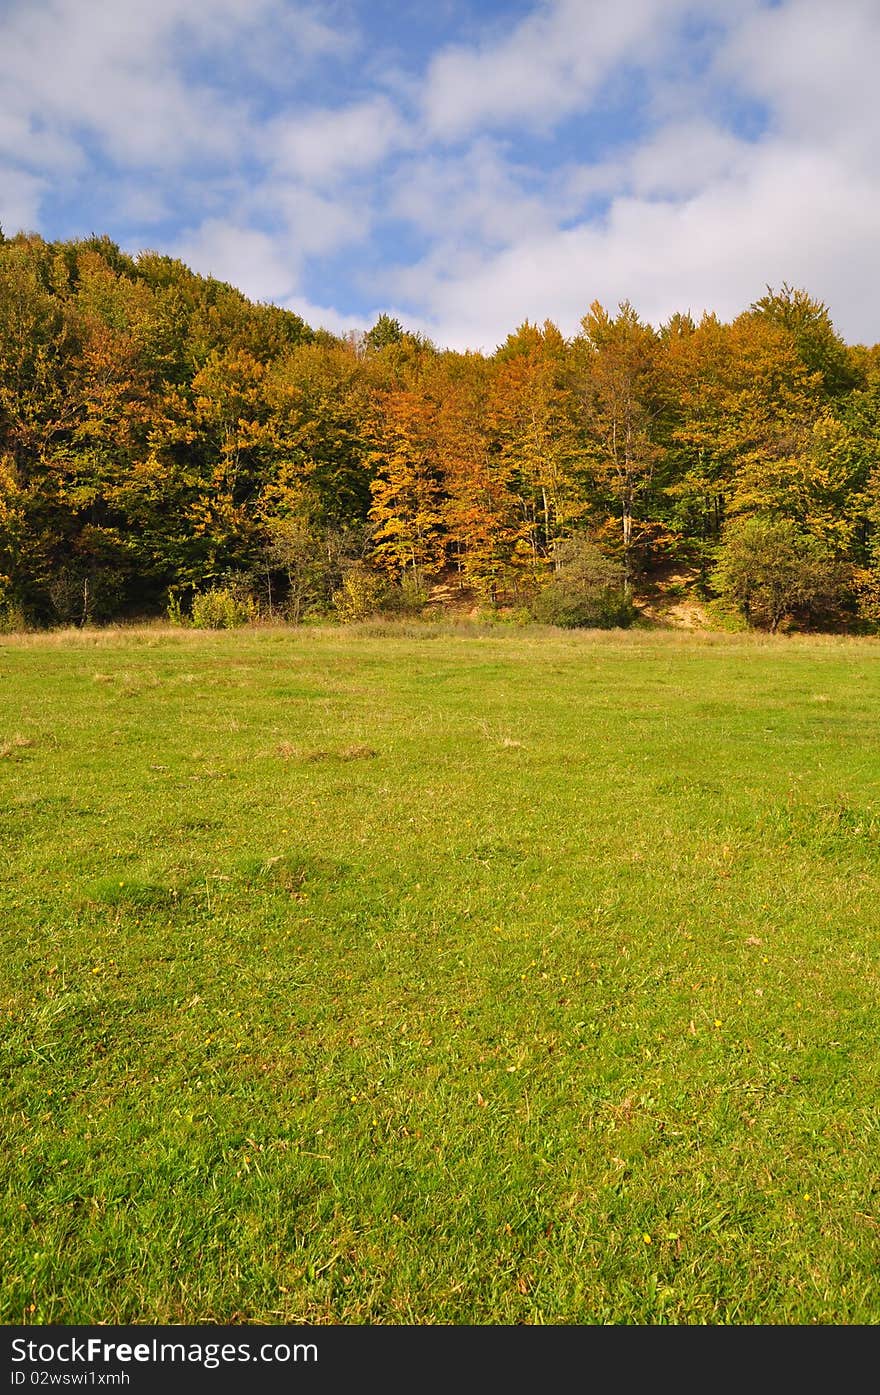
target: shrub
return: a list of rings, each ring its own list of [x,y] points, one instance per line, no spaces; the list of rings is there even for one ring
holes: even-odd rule
[[[785,619],[807,624],[827,615],[846,599],[846,579],[841,567],[818,539],[804,532],[791,520],[754,516],[732,521],[725,529],[712,582],[722,598],[736,608],[748,624],[775,633]]]
[[[557,544],[554,558],[556,569],[554,576],[543,588],[532,603],[531,612],[536,621],[565,628],[600,628],[627,627],[633,622],[636,612],[624,588],[622,570],[585,538],[572,538]]]
[[[12,601],[0,601],[0,634],[11,634],[23,632],[26,628],[26,621],[23,609]]]
[[[870,569],[860,569],[856,577],[858,597],[859,614],[873,626],[880,624],[880,565],[876,565]]]
[[[420,575],[407,573],[399,583],[387,581],[362,564],[354,564],[346,571],[341,586],[333,595],[333,603],[338,618],[344,623],[354,623],[379,615],[391,617],[412,618],[424,615],[429,599],[429,591]]]
[[[421,614],[429,603],[429,591],[421,575],[407,573],[400,584],[399,591],[398,607],[401,613],[408,616],[415,616]]]
[[[333,602],[338,618],[344,623],[354,623],[371,617],[381,613],[387,601],[388,591],[386,582],[362,565],[350,567],[343,578],[342,585],[333,595]]]
[[[192,623],[195,628],[204,629],[227,629],[239,627],[252,622],[257,618],[257,608],[252,598],[239,596],[229,586],[211,588],[194,596],[192,604]]]
[[[182,626],[186,623],[184,614],[182,608],[180,596],[178,592],[173,590],[169,592],[166,610],[166,617],[169,623],[174,626]]]
[[[24,611],[13,596],[10,579],[0,574],[0,634],[9,634],[24,631],[26,627]]]
[[[81,626],[109,619],[119,607],[119,599],[126,589],[123,572],[109,564],[89,565],[74,561],[57,567],[47,588],[54,619],[64,624],[75,624]]]
[[[382,586],[378,601],[379,612],[384,615],[405,618],[415,618],[424,615],[429,602],[429,591],[422,577],[417,573],[406,573],[400,582],[385,582]]]

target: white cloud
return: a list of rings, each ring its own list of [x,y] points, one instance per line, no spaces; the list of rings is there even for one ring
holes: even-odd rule
[[[173,207],[158,189],[152,186],[123,181],[116,184],[114,190],[114,207],[119,216],[129,223],[136,223],[143,228],[168,221],[172,217]]]
[[[630,298],[653,321],[685,308],[735,314],[772,282],[795,281],[826,300],[847,337],[877,340],[880,294],[874,267],[880,232],[880,106],[873,97],[880,14],[875,0],[537,0],[524,19],[496,22],[484,43],[448,45],[420,66],[399,45],[392,59],[377,46],[358,56],[349,21],[358,10],[369,20],[369,0],[130,0],[7,0],[0,19],[0,219],[7,231],[39,224],[42,197],[78,194],[86,232],[122,221],[130,245],[134,221],[151,243],[160,220],[180,228],[171,250],[255,296],[291,303],[306,317],[338,330],[363,324],[345,305],[393,303],[400,318],[442,343],[493,348],[521,319],[553,317],[570,333],[591,300]],[[631,96],[643,133],[625,147],[616,115]],[[310,64],[348,61],[330,84],[303,86]],[[585,118],[591,144],[578,153],[576,116]],[[346,287],[336,282],[343,247],[350,249]],[[565,119],[565,145],[554,145],[554,128]],[[393,239],[403,224],[407,232],[395,257]]]
[[[416,156],[401,165],[390,182],[390,212],[412,224],[422,232],[431,235],[447,255],[451,247],[466,253],[468,244],[506,245],[516,239],[549,229],[556,211],[548,195],[526,189],[523,182],[530,172],[515,165],[501,145],[484,137],[474,142],[459,158],[451,159],[438,153]]]
[[[234,54],[236,71],[249,70],[267,80],[290,82],[304,62],[329,55],[341,57],[356,51],[359,40],[353,27],[333,25],[306,4],[284,0],[215,0],[197,5],[177,0],[180,17],[200,49],[213,51],[212,57],[228,55],[230,34],[235,36]]]
[[[842,329],[852,338],[876,340],[880,306],[864,288],[873,287],[880,214],[880,189],[875,181],[858,180],[822,153],[805,152],[776,142],[755,154],[747,169],[730,178],[725,171],[690,196],[676,201],[626,194],[614,200],[604,220],[521,240],[462,275],[440,269],[434,261],[407,270],[398,281],[406,298],[418,306],[422,322],[435,337],[459,347],[491,348],[521,320],[553,318],[566,333],[573,333],[593,298],[613,307],[623,298],[631,299],[645,317],[657,324],[677,310],[713,310],[732,317],[762,293],[766,283],[795,282],[829,302]]]
[[[281,0],[156,0],[147,3],[109,3],[105,0],[13,0],[0,22],[0,123],[27,116],[52,127],[55,140],[80,141],[85,135],[120,165],[171,170],[188,162],[217,163],[239,160],[257,146],[258,124],[250,101],[229,90],[223,65],[231,62],[238,89],[247,70],[285,72],[290,84],[303,63],[331,50],[345,51],[350,42],[308,8]],[[38,136],[21,152],[27,162],[46,163]]]
[[[302,256],[328,255],[349,244],[359,241],[369,235],[369,215],[356,199],[343,192],[338,198],[329,198],[301,184],[279,183],[269,180],[256,194],[252,204],[255,209],[263,206],[279,215],[286,225],[284,240]]]
[[[880,6],[873,0],[789,0],[785,5],[754,11],[732,35],[718,56],[717,71],[736,80],[740,87],[769,105],[776,128],[803,143],[835,148],[837,156],[849,162],[868,158],[874,170],[880,133],[880,104],[876,101],[877,61],[880,50]]]
[[[705,0],[702,17],[717,22],[706,71],[674,87],[656,28],[658,9],[649,3],[616,7],[627,12],[595,27],[596,11],[566,2],[540,8],[491,51],[455,49],[434,60],[426,101],[428,116],[441,135],[460,135],[475,124],[552,120],[573,108],[595,110],[600,79],[591,64],[596,53],[656,61],[648,76],[648,103],[656,123],[641,141],[602,160],[571,164],[544,182],[540,201],[554,226],[529,218],[529,203],[511,163],[496,163],[476,193],[463,175],[474,153],[453,164],[425,165],[411,190],[396,201],[427,229],[445,184],[454,210],[451,221],[474,229],[470,254],[449,258],[450,237],[439,231],[427,256],[384,281],[416,314],[418,325],[442,342],[490,349],[521,319],[553,317],[570,334],[595,296],[611,306],[628,297],[655,323],[679,308],[735,315],[771,284],[788,279],[828,301],[839,327],[850,339],[876,340],[880,334],[880,294],[874,270],[880,231],[880,192],[875,153],[880,141],[880,106],[871,98],[880,33],[880,9],[873,0],[786,0],[770,9],[756,0],[727,5]],[[766,128],[750,141],[736,131],[743,101],[758,101],[767,112]],[[572,46],[589,31],[595,42],[589,53],[567,58],[563,38]],[[519,79],[530,52],[538,79],[520,90]],[[634,16],[640,33],[634,46],[623,41]],[[491,246],[492,229],[509,229],[501,246]],[[664,23],[675,17],[665,6]]]
[[[181,1],[160,0],[154,5],[100,5],[94,0],[53,0],[49,5],[15,6],[4,27],[0,52],[0,101],[4,110],[24,112],[47,124],[68,140],[90,134],[114,160],[133,163],[176,164],[196,149],[215,156],[229,152],[235,138],[229,116],[209,93],[189,90],[164,59],[169,38],[180,16]],[[39,159],[39,149],[30,147],[29,157]]]
[[[298,314],[313,328],[322,328],[341,336],[353,331],[360,332],[367,330],[375,321],[376,315],[370,317],[342,312],[333,307],[316,304],[302,296],[293,295],[284,301],[284,307]]]
[[[677,24],[684,0],[625,0],[614,4],[603,0],[555,0],[539,5],[503,39],[482,47],[452,46],[435,56],[427,75],[424,107],[428,129],[439,138],[456,139],[477,128],[523,123],[545,125],[581,107],[611,75],[618,63],[637,64],[655,56]]]
[[[707,121],[698,118],[691,121],[668,126],[634,150],[625,168],[624,180],[635,193],[649,197],[679,198],[691,196],[718,180],[737,179],[745,176],[754,157],[754,149],[745,141]]]
[[[176,255],[198,271],[234,285],[254,300],[284,301],[295,289],[299,278],[298,258],[295,253],[287,260],[274,240],[265,233],[250,228],[232,225],[220,219],[211,219],[202,224],[197,231],[183,239],[174,250]]]
[[[0,224],[5,234],[11,235],[21,230],[34,231],[38,229],[38,212],[46,181],[0,162]]]
[[[0,152],[14,162],[22,162],[30,168],[48,172],[70,171],[83,168],[85,161],[82,153],[75,142],[54,130],[36,127],[32,115],[14,109],[0,106]]]
[[[316,110],[286,117],[277,124],[274,133],[275,163],[280,171],[320,185],[334,182],[343,174],[356,175],[369,171],[393,149],[406,143],[408,137],[405,123],[387,98],[379,96],[334,110]]]

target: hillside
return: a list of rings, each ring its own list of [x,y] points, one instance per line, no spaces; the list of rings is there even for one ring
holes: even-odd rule
[[[0,622],[6,629],[174,613],[185,619],[203,592],[219,593],[227,614],[289,617],[420,611],[441,588],[453,609],[470,596],[479,608],[527,613],[558,624],[619,624],[641,615],[695,625],[715,603],[736,621],[763,627],[862,628],[880,617],[880,348],[849,346],[837,335],[827,308],[799,289],[769,291],[730,323],[680,314],[654,329],[626,302],[612,313],[595,303],[570,341],[551,323],[521,324],[493,354],[448,352],[383,315],[369,333],[339,338],[152,251],[129,257],[106,237],[56,244],[20,234],[0,241]]]

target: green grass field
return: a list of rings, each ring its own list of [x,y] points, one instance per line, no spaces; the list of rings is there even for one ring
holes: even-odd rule
[[[875,1323],[880,1321],[880,1050],[878,1044],[880,921],[880,646],[877,641],[375,627],[358,630],[257,630],[218,635],[143,629],[0,640],[0,915],[3,919],[2,1321],[412,1323]]]

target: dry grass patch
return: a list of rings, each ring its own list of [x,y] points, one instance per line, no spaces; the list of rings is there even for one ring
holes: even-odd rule
[[[292,759],[307,763],[318,763],[330,760],[336,760],[347,762],[362,759],[372,759],[377,757],[379,752],[370,746],[362,743],[355,743],[337,751],[322,749],[305,750],[286,740],[278,743],[275,749],[277,755],[286,761]]]
[[[0,759],[15,759],[19,752],[32,747],[36,744],[35,740],[17,733],[8,740],[0,743]]]
[[[355,743],[345,748],[340,754],[340,759],[344,761],[350,761],[362,759],[372,759],[378,756],[378,751],[368,745]]]
[[[503,749],[523,749],[525,743],[502,728],[493,728],[489,722],[483,721],[480,725],[481,735],[491,744],[496,745]]]

